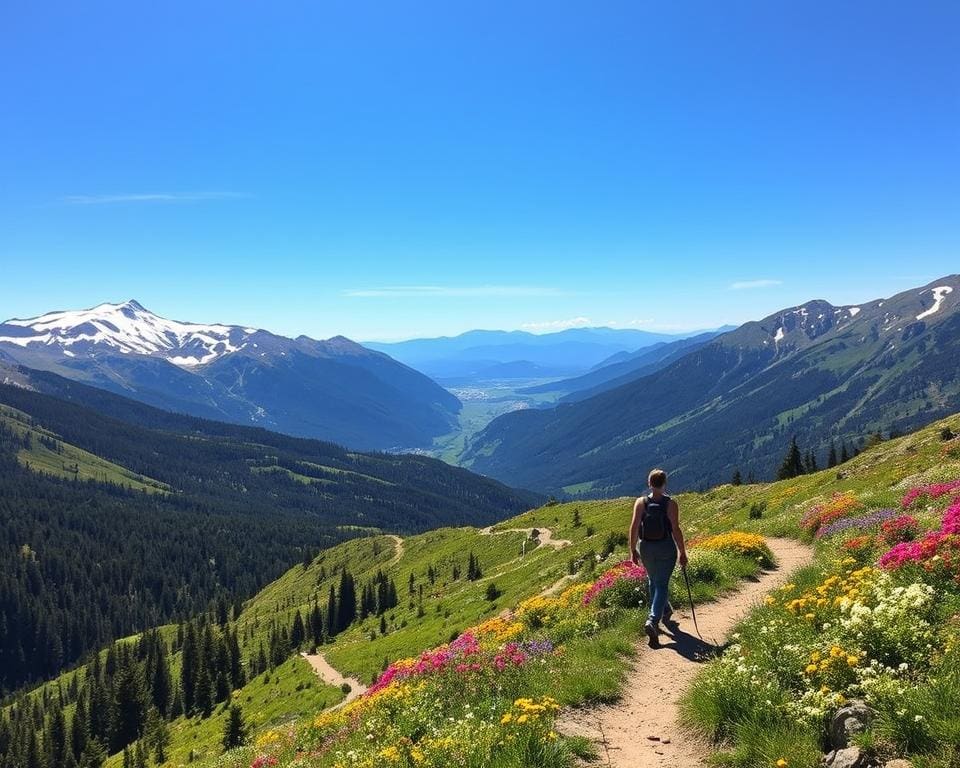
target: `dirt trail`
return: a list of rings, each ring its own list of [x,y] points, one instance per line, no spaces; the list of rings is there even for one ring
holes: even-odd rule
[[[398,563],[402,558],[405,552],[404,541],[400,536],[386,534],[385,536],[393,541],[396,546],[395,554],[386,565],[388,568]]]
[[[319,677],[326,683],[339,688],[346,682],[351,689],[344,699],[336,707],[340,707],[366,693],[367,687],[357,679],[344,676],[330,665],[322,654],[309,654],[303,651],[301,654],[308,662]]]
[[[695,635],[689,608],[676,610],[680,625],[673,635],[661,634],[661,649],[649,649],[645,641],[637,647],[637,659],[631,672],[631,680],[620,701],[612,705],[568,711],[562,718],[559,727],[565,734],[585,736],[597,744],[601,764],[613,768],[688,768],[702,765],[713,752],[712,746],[679,729],[677,702],[698,671],[703,660],[709,657],[714,649],[712,642],[722,643],[725,637],[761,597],[785,583],[794,570],[811,562],[814,554],[809,547],[788,539],[767,539],[768,543],[778,562],[777,570],[763,572],[756,582],[745,582],[741,589],[715,602],[698,607],[697,616],[701,632],[708,643],[701,642]]]
[[[538,546],[550,546],[556,549],[561,549],[571,544],[570,540],[554,539],[552,530],[548,528],[515,528],[492,531],[493,525],[479,530],[479,535],[497,535],[509,533],[524,533],[529,535],[535,530],[539,534],[537,538]]]

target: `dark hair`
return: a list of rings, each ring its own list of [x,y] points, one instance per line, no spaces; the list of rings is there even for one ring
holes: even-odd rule
[[[648,480],[650,487],[659,489],[665,487],[667,480],[667,473],[661,469],[654,469],[649,473]]]

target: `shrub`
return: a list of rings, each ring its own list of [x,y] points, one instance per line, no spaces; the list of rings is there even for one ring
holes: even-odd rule
[[[749,558],[755,560],[764,567],[772,567],[774,563],[772,554],[766,544],[763,535],[733,531],[728,533],[721,534],[708,538],[697,543],[698,548],[709,550],[717,550]]]

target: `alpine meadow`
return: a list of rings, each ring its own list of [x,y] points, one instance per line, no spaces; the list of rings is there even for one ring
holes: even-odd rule
[[[738,3],[393,4],[37,3],[0,7],[0,178],[0,768],[958,768],[960,761],[960,232],[960,4]]]

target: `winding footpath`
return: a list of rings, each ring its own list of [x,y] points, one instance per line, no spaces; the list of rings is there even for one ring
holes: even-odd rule
[[[345,683],[350,686],[350,691],[340,703],[336,705],[333,709],[341,707],[365,693],[368,687],[355,678],[345,676],[331,666],[322,653],[312,654],[302,652],[301,656],[309,663],[316,674],[327,684],[339,688]]]
[[[535,531],[539,534],[535,539],[537,542],[538,546],[550,546],[558,550],[570,545],[570,540],[554,539],[552,530],[548,528],[512,528],[493,531],[493,526],[489,526],[478,530],[479,535],[498,535],[510,533],[523,533],[529,536]]]
[[[601,764],[613,768],[687,768],[704,765],[715,748],[680,729],[678,702],[699,670],[701,664],[712,655],[715,647],[686,632],[694,632],[689,610],[678,607],[675,616],[680,620],[680,628],[661,636],[661,648],[654,650],[640,643],[630,673],[630,681],[620,700],[612,705],[570,710],[563,715],[559,727],[565,734],[584,736],[596,743]],[[697,609],[697,617],[703,637],[714,643],[722,642],[735,626],[764,595],[786,583],[795,569],[812,563],[813,549],[792,540],[769,538],[767,542],[779,564],[775,570],[762,572],[757,581],[748,581],[737,591]]]

